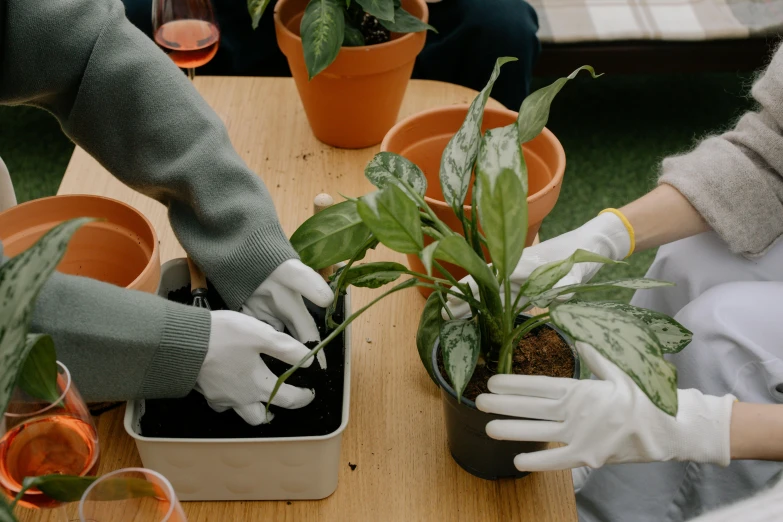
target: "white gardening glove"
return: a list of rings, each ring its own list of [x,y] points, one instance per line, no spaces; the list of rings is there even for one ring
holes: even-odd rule
[[[620,218],[615,214],[607,212],[598,216],[576,229],[525,249],[520,260],[511,276],[512,299],[516,298],[520,288],[535,269],[542,265],[568,258],[578,249],[586,250],[617,261],[624,259],[631,252],[631,239],[628,230]],[[599,263],[577,263],[566,276],[555,285],[557,287],[588,282],[603,265]],[[468,304],[458,297],[450,294],[446,303],[454,317],[462,317],[468,314],[470,309]],[[459,282],[469,284],[474,296],[478,299],[479,295],[477,287],[472,277],[468,276]],[[443,310],[444,320],[449,318],[447,312]],[[504,297],[501,290],[501,303]]]
[[[219,413],[232,407],[248,424],[255,425],[270,422],[273,414],[265,415],[266,405],[277,379],[258,355],[265,354],[294,365],[309,352],[308,348],[290,336],[277,331],[271,326],[246,315],[231,311],[211,311],[211,328],[208,349],[197,379],[195,389],[203,394],[212,408]],[[283,384],[271,404],[288,409],[303,408],[314,399],[314,391]],[[311,358],[302,367],[308,367],[312,363]]]
[[[280,332],[287,328],[294,338],[303,343],[321,340],[316,324],[303,302],[303,297],[320,307],[326,307],[332,303],[334,296],[329,286],[320,275],[297,259],[290,259],[279,265],[246,301],[240,311],[272,326]],[[322,368],[326,368],[325,351],[321,350],[318,355],[318,360]]]
[[[523,418],[527,420],[493,420],[486,425],[486,433],[497,440],[560,442],[567,446],[517,455],[514,461],[516,468],[522,471],[545,471],[587,466],[595,468],[612,463],[647,462],[676,460],[728,465],[730,460],[730,426],[732,407],[736,399],[732,394],[721,397],[705,395],[695,389],[678,390],[679,407],[676,418],[660,411],[625,373],[587,344],[577,342],[577,348],[584,362],[600,380],[579,380],[541,376],[495,375],[488,382],[491,393],[479,395],[475,402],[481,411]]]

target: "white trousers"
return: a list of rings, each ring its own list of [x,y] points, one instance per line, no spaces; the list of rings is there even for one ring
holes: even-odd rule
[[[751,260],[730,253],[727,247],[715,233],[706,233],[661,247],[647,277],[675,282],[677,286],[636,292],[632,304],[670,314],[694,333],[692,344],[669,359],[678,367],[678,388],[696,388],[705,393],[720,396],[731,392],[742,402],[783,403],[783,241],[779,242],[761,259]],[[608,522],[684,521],[721,506],[749,497],[774,482],[783,467],[780,462],[736,461],[726,468],[714,465],[674,462],[614,465],[591,471],[576,494],[580,520]]]

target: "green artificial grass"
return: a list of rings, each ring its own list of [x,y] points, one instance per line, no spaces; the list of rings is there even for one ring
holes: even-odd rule
[[[583,72],[577,79],[568,83],[555,100],[548,125],[563,143],[567,158],[566,176],[557,206],[541,227],[541,239],[550,238],[578,227],[606,207],[619,207],[642,195],[655,186],[655,179],[662,157],[689,149],[699,138],[730,126],[742,112],[753,106],[747,95],[752,77],[728,74],[604,76],[593,81]],[[43,111],[22,107],[0,107],[0,153],[11,171],[19,202],[55,194],[74,146],[62,134],[55,119]],[[649,251],[633,255],[626,265],[607,267],[599,273],[596,280],[643,276],[652,261],[655,252]],[[592,299],[629,300],[633,291],[614,289],[585,295]],[[553,79],[535,79],[534,89],[550,83]]]

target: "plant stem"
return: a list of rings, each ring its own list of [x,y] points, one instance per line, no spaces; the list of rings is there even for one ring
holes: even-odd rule
[[[399,178],[398,181],[407,191],[413,198],[419,206],[433,222],[438,230],[445,236],[452,235],[455,233],[437,217],[421,195],[417,192],[405,181]]]
[[[513,359],[513,350],[518,340],[538,326],[545,324],[549,317],[549,312],[546,312],[530,318],[512,330],[509,334],[504,336],[503,343],[498,361],[498,373],[512,373]]]
[[[408,270],[403,273],[414,276],[418,278],[427,279],[431,280],[435,283],[446,284],[451,284],[450,282],[444,279],[439,278],[425,274],[416,272],[414,271]]]
[[[467,299],[465,294],[459,293],[454,291],[435,284],[431,284],[419,282],[418,281],[417,286],[434,289],[440,292],[455,296],[467,302],[475,308],[480,308],[481,303],[473,298],[468,296]]]
[[[448,306],[447,305],[445,298],[443,296],[443,292],[439,290],[436,290],[442,305],[442,308],[445,309],[450,319],[450,320],[454,320],[455,318],[452,312]],[[439,287],[438,283],[434,286]]]

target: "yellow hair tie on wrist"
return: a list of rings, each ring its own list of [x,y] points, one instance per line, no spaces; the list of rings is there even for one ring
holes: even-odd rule
[[[633,227],[629,221],[619,210],[612,208],[607,208],[599,213],[599,215],[606,213],[611,213],[617,216],[622,222],[626,228],[629,235],[630,241],[630,248],[628,254],[624,257],[626,258],[630,257],[633,253],[635,249],[635,233]]]

